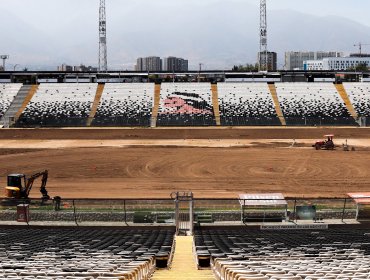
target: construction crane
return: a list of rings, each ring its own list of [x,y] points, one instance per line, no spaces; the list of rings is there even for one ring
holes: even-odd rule
[[[370,46],[370,44],[365,44],[360,42],[360,43],[354,45],[354,47],[359,47],[359,53],[361,57],[362,54],[362,47],[365,46]]]

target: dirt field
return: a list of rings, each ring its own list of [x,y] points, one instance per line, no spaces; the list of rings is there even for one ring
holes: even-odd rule
[[[65,198],[140,198],[151,197],[168,198],[171,192],[177,190],[193,190],[196,197],[217,197],[234,198],[241,192],[283,192],[286,196],[343,197],[347,192],[370,191],[370,129],[300,129],[192,129],[145,130],[141,129],[123,130],[118,129],[56,130],[0,130],[0,184],[5,187],[7,174],[20,172],[28,174],[45,169],[49,170],[50,175],[48,189],[51,196],[59,195]],[[308,146],[314,139],[321,138],[324,133],[334,133],[340,137],[339,144],[346,138],[356,146],[356,152],[333,151],[316,151]],[[39,197],[36,184],[31,196]],[[292,139],[298,139],[292,148]],[[154,140],[146,143],[145,139]]]

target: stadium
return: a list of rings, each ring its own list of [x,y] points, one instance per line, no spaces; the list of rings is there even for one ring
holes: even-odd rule
[[[99,72],[0,71],[0,183],[5,192],[0,198],[0,279],[115,279],[138,280],[202,279],[206,280],[331,279],[370,279],[370,168],[370,78],[368,72],[346,71],[286,71],[249,73],[229,71],[146,72],[124,71],[107,71],[105,1],[101,0],[99,28]],[[267,52],[266,2],[261,0],[261,32],[261,52]]]
[[[369,275],[369,243],[367,195],[370,175],[367,165],[370,144],[366,125],[369,114],[370,87],[367,83],[339,82],[272,82],[269,77],[260,82],[211,81],[214,74],[202,82],[133,82],[129,83],[89,82],[53,82],[53,73],[47,73],[50,80],[34,84],[1,83],[2,130],[0,135],[2,176],[1,183],[6,186],[8,174],[20,172],[27,174],[46,169],[50,175],[47,187],[49,199],[39,199],[37,186],[33,188],[26,200],[19,197],[9,205],[9,198],[2,198],[1,215],[2,256],[0,274],[5,279],[367,279]],[[327,134],[335,134],[336,150],[315,150],[311,145]],[[29,73],[28,81],[46,73]],[[15,73],[9,73],[9,81],[17,79]]]

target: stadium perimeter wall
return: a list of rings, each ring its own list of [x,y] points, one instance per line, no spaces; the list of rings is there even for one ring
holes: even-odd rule
[[[101,140],[108,139],[120,139],[124,140],[147,139],[317,139],[321,139],[324,134],[334,134],[336,138],[353,139],[369,139],[370,135],[370,128],[336,127],[315,127],[305,128],[269,127],[251,128],[231,127],[216,128],[139,128],[132,129],[116,128],[118,129],[94,128],[60,129],[0,129],[0,139],[24,140],[35,139],[55,140],[68,139],[80,139],[84,140],[95,139]]]

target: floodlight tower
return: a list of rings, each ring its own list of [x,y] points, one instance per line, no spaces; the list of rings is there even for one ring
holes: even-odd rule
[[[0,55],[0,59],[4,60],[3,61],[3,71],[5,71],[5,64],[7,59],[9,59],[9,55]]]
[[[267,6],[266,1],[268,0],[260,0],[260,44],[259,65],[259,70],[262,71],[267,71],[268,69],[268,58],[267,37]]]
[[[105,0],[100,0],[99,15],[99,72],[105,72],[108,70],[107,63],[107,48],[106,19],[106,15]]]

